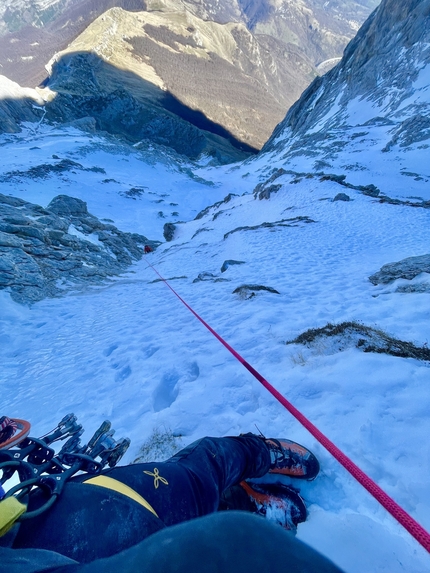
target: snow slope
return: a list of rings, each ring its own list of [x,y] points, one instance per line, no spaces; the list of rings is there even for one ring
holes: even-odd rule
[[[60,192],[86,200],[89,211],[101,219],[108,218],[121,230],[141,233],[152,239],[163,240],[163,223],[180,220],[174,239],[130,268],[130,272],[103,285],[56,299],[46,299],[27,308],[13,302],[6,291],[0,291],[1,413],[31,420],[35,436],[50,430],[66,413],[74,411],[89,437],[105,417],[110,419],[119,436],[129,436],[133,441],[124,461],[132,462],[154,429],[173,431],[184,445],[204,435],[223,436],[259,429],[268,436],[288,437],[309,446],[320,458],[322,472],[314,482],[298,484],[310,510],[307,522],[299,526],[298,537],[324,553],[348,573],[424,573],[430,569],[430,557],[344,469],[299,425],[179,302],[149,266],[150,262],[197,312],[267,379],[429,531],[430,527],[429,364],[418,360],[364,352],[352,346],[342,351],[328,340],[314,348],[285,344],[307,329],[353,320],[381,329],[398,338],[421,346],[429,342],[429,293],[398,293],[396,287],[408,281],[374,287],[367,278],[386,263],[429,252],[429,209],[384,203],[330,180],[322,181],[306,166],[312,177],[283,174],[276,182],[282,186],[267,200],[254,199],[253,188],[284,163],[273,155],[263,155],[253,162],[216,169],[177,163],[163,156],[158,149],[136,150],[73,130],[41,128],[0,137],[1,175],[51,161],[54,154],[106,172],[73,172],[36,181],[24,176],[0,183],[0,191],[46,206]],[[418,160],[413,167],[422,179],[400,176],[402,166],[410,167],[411,153],[395,164],[395,150],[384,155],[397,169],[379,170],[372,149],[359,155],[365,174],[352,183],[375,184],[387,195],[395,187],[396,197],[427,196],[426,164]],[[259,291],[250,299],[232,293],[243,284],[265,285],[280,292]],[[194,221],[199,210],[220,201],[230,193],[237,195]],[[139,185],[145,192],[133,200],[124,192]],[[352,201],[332,201],[339,191],[348,193]],[[225,259],[244,262],[220,271]],[[259,227],[263,222],[276,225],[230,232],[240,227]],[[413,279],[428,283],[428,274]]]

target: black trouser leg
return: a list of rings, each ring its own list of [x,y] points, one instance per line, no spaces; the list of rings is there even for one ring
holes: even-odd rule
[[[170,525],[208,514],[217,510],[222,493],[231,486],[247,478],[263,476],[269,470],[270,456],[267,447],[260,438],[253,436],[244,437],[204,438],[193,443],[165,462],[146,463],[116,468],[103,473],[130,486],[149,502],[166,525]]]

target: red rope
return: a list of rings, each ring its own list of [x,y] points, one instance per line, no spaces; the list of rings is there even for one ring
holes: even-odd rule
[[[307,430],[319,441],[354,478],[403,526],[426,550],[430,553],[430,534],[402,508],[329,439],[282,395],[256,370],[187,304],[180,296],[150,263],[147,263],[174,294],[188,309],[230,352]]]

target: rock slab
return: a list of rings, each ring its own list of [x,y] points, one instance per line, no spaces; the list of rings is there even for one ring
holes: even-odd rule
[[[154,249],[161,243],[149,240],[143,235],[119,231],[114,225],[101,222],[98,218],[88,212],[87,204],[79,199],[63,195],[56,196],[46,208],[27,202],[22,199],[0,194],[0,288],[8,290],[15,301],[28,304],[50,297],[66,294],[69,290],[101,282],[112,276],[122,274],[133,262],[142,258],[145,244]]]

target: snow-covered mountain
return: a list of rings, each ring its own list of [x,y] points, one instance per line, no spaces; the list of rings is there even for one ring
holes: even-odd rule
[[[110,418],[119,435],[133,439],[126,463],[143,454],[160,458],[203,435],[232,435],[258,428],[267,435],[288,437],[308,446],[320,459],[322,474],[313,482],[296,484],[308,505],[308,520],[298,527],[298,537],[325,554],[348,573],[426,573],[430,567],[429,554],[366,492],[296,420],[292,418],[183,306],[148,265],[154,265],[184,299],[249,362],[426,529],[430,531],[429,366],[429,307],[430,297],[428,131],[416,126],[428,116],[430,85],[428,50],[429,0],[408,0],[401,5],[385,0],[346,51],[345,58],[330,74],[309,88],[256,159],[222,167],[199,165],[149,142],[139,150],[106,135],[28,122],[21,133],[1,135],[0,191],[8,208],[1,211],[0,256],[17,247],[43,267],[47,249],[64,253],[64,245],[79,242],[81,248],[116,260],[102,233],[114,230],[142,235],[163,244],[121,273],[91,285],[78,279],[95,260],[75,261],[55,284],[65,295],[45,298],[29,306],[12,299],[7,281],[15,270],[0,262],[0,346],[2,409],[7,414],[31,420],[36,436],[52,428],[67,412],[74,411],[90,436],[104,418]],[[87,202],[87,211],[107,228],[53,216],[51,201],[62,194]],[[43,240],[53,230],[61,246]],[[61,228],[46,230],[46,217]]]
[[[430,175],[426,166],[430,139],[429,100],[430,68],[430,25],[429,2],[421,0],[404,3],[388,0],[365,23],[355,38],[347,47],[342,61],[324,76],[315,80],[278,126],[262,151],[270,155],[291,168],[331,172],[346,176],[351,183],[368,182],[367,171],[372,165],[374,173],[372,182],[387,194],[400,193],[404,190],[406,178],[412,179],[411,185],[422,177],[426,180]],[[388,189],[384,184],[384,178],[399,172],[398,184]],[[362,149],[372,149],[371,157],[363,156]],[[429,192],[424,189],[420,196],[429,199]]]

